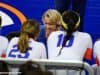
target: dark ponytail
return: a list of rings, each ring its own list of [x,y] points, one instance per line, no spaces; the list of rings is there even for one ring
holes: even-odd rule
[[[77,30],[78,30],[80,23],[80,17],[78,13],[74,11],[65,11],[62,15],[62,26],[66,32],[66,34],[65,38],[63,42],[63,45],[65,45],[65,43],[69,40],[72,35],[72,33],[76,31]]]
[[[77,31],[80,25],[80,17],[78,13],[74,11],[65,11],[62,15],[62,27],[66,33],[66,34],[63,41],[62,46],[62,47],[59,52],[58,57],[60,55],[63,48],[64,46],[65,48],[66,42],[70,39],[72,38],[70,37],[73,37],[72,33],[76,31],[76,29]]]

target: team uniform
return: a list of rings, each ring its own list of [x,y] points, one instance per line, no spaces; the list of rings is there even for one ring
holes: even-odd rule
[[[100,65],[100,40],[99,40],[95,42],[94,47],[94,53],[96,61],[97,64]]]
[[[46,52],[44,44],[38,42],[30,38],[29,41],[29,48],[27,52],[23,53],[22,53],[19,51],[17,46],[19,38],[18,37],[14,37],[10,42],[8,46],[7,53],[7,58],[11,58],[20,59],[21,58],[33,60],[31,59],[35,60],[33,59],[45,59],[46,57]]]
[[[64,47],[62,47],[62,45],[64,37],[65,39],[66,32],[62,31],[55,31],[57,32],[52,32],[49,37],[47,42],[48,48],[48,53],[49,59],[64,60],[74,60],[72,61],[76,60],[79,61],[83,61],[83,57],[84,58],[88,60],[91,60],[92,50],[92,40],[89,34],[88,33],[78,32],[80,31],[73,32],[72,36],[71,37],[66,43]],[[67,75],[67,74],[63,73],[65,72],[59,73],[59,72],[56,74],[61,75]],[[74,75],[78,75],[76,74],[73,72],[74,73],[69,73],[68,75]],[[61,47],[62,48],[62,52],[61,49]]]
[[[8,39],[5,37],[0,35],[0,57],[4,57],[1,55],[5,54],[8,44]]]

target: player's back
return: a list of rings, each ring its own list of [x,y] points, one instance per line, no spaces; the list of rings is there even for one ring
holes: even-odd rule
[[[17,46],[19,38],[18,37],[14,37],[10,42],[8,46],[7,53],[7,58],[15,58],[20,59],[18,58],[31,59],[39,59],[46,58],[45,47],[43,44],[36,41],[30,38],[28,42],[29,46],[28,50],[24,53],[21,53]]]
[[[0,57],[4,51],[5,53],[8,45],[8,39],[5,37],[0,35]]]
[[[64,38],[66,34],[66,32],[62,31],[58,31],[51,33],[51,34],[48,39],[47,44],[48,42],[48,48],[49,58],[52,59],[58,59],[62,60],[60,59],[64,60],[68,59],[66,60],[82,60],[87,49],[88,48],[92,48],[92,41],[90,35],[86,33],[75,31],[77,32],[74,32],[70,38],[66,43],[64,47],[62,47],[62,45]]]

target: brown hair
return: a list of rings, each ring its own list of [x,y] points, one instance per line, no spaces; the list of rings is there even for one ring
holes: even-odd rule
[[[21,73],[17,75],[53,75],[51,72],[47,71],[43,71],[39,64],[35,62],[31,61],[27,61],[27,62],[23,64],[19,67],[19,72]]]
[[[28,49],[29,47],[28,42],[29,38],[31,38],[35,39],[35,38],[39,32],[39,24],[36,20],[30,19],[26,21],[25,21],[22,26],[21,31],[21,32],[18,43],[18,49],[19,49],[21,53],[25,53]]]
[[[42,73],[42,71],[39,65],[39,64],[36,63],[31,61],[27,61],[26,63],[22,64],[19,68],[19,72],[20,72],[22,73],[18,75],[42,75],[44,75],[40,73]]]
[[[3,72],[9,72],[8,64],[4,61],[0,61],[0,73],[1,71],[0,75],[10,75],[8,74],[3,74]]]

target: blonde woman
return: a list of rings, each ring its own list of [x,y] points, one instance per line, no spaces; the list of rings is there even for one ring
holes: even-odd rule
[[[36,41],[39,34],[39,23],[36,21],[32,19],[28,19],[30,20],[25,21],[22,26],[21,31],[20,37],[15,37],[10,41],[7,51],[7,57],[10,58],[21,59],[19,58],[30,59],[45,59],[46,57],[45,46],[43,44]]]
[[[42,18],[45,28],[45,32],[46,38],[48,38],[49,34],[54,31],[60,30],[61,24],[61,16],[59,12],[57,10],[53,9],[49,9],[43,14]]]
[[[44,13],[42,17],[42,19],[44,26],[41,30],[40,33],[40,37],[39,35],[38,41],[42,42],[46,45],[44,46],[47,46],[46,40],[47,42],[48,37],[51,33],[51,32],[60,30],[61,26],[61,19],[62,19],[61,15],[57,10],[53,9],[49,9],[45,12]],[[48,59],[48,52],[46,49],[47,53],[46,51],[47,57]]]

